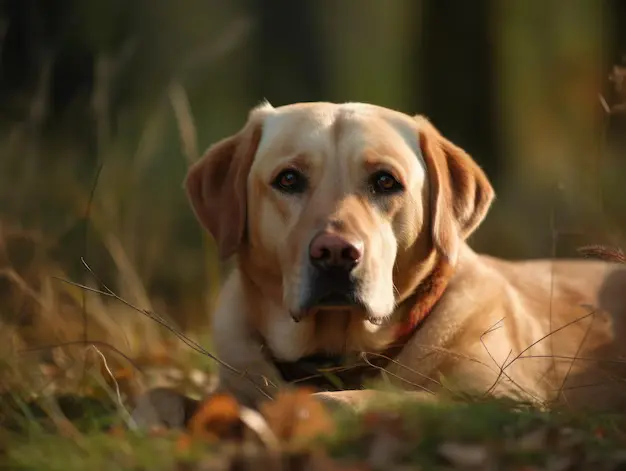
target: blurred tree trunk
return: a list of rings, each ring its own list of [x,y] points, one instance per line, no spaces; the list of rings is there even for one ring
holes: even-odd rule
[[[326,61],[328,72],[328,82],[326,86],[326,99],[330,101],[358,101],[369,102],[411,113],[415,111],[406,105],[414,102],[419,93],[418,79],[412,66],[416,51],[421,45],[415,42],[413,32],[421,29],[421,10],[422,0],[397,0],[393,2],[354,0],[332,1],[317,1],[316,15],[323,43],[321,54]]]
[[[610,5],[610,27],[613,38],[612,45],[612,57],[614,61],[626,61],[626,3],[622,0],[611,0]]]
[[[496,186],[498,165],[495,158],[493,130],[493,77],[492,68],[493,49],[490,32],[491,22],[491,0],[478,0],[470,2],[459,2],[455,0],[429,0],[424,2],[423,29],[419,33],[424,39],[422,60],[415,62],[423,78],[421,112],[428,116],[444,135],[468,151],[487,172]]]
[[[626,179],[626,3],[622,0],[611,0],[609,4],[610,10],[607,21],[608,34],[611,38],[610,61],[607,65],[609,70],[610,81],[607,85],[604,96],[611,111],[608,121],[605,150],[603,199],[604,209],[610,219],[621,222],[617,229],[621,230],[619,243],[623,248],[626,244],[626,238],[623,233],[626,229],[626,200],[623,196]]]
[[[496,23],[497,63],[499,74],[499,136],[504,169],[506,173],[499,196],[507,201],[508,218],[505,223],[509,228],[505,236],[516,236],[529,255],[571,255],[574,248],[588,240],[597,240],[601,235],[599,224],[601,214],[599,145],[603,116],[598,97],[604,78],[604,53],[606,46],[603,3],[596,0],[572,0],[566,3],[556,0],[514,2],[494,2]]]
[[[276,106],[302,101],[318,101],[323,99],[323,78],[325,74],[323,59],[319,50],[319,40],[315,30],[314,11],[317,7],[317,2],[310,0],[301,0],[297,2],[290,0],[276,0],[269,6],[267,2],[260,0],[253,0],[251,13],[258,22],[258,42],[255,57],[255,66],[252,75],[258,102],[264,97]]]

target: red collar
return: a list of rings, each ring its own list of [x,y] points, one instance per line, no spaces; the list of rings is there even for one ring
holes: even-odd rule
[[[415,291],[406,302],[411,302],[414,304],[407,317],[401,323],[397,325],[395,339],[393,343],[393,347],[404,346],[422,324],[442,296],[454,271],[454,267],[441,257],[434,269],[425,280],[423,280]]]
[[[447,261],[440,259],[430,274],[420,284],[414,293],[404,303],[413,303],[413,307],[406,318],[396,326],[396,335],[391,344],[383,351],[364,362],[341,371],[335,371],[335,376],[340,377],[344,389],[358,389],[362,387],[364,378],[376,375],[381,368],[385,368],[389,361],[399,353],[423,323],[443,294],[455,269]],[[270,357],[270,359],[277,368],[285,381],[298,385],[309,385],[321,390],[336,390],[337,386],[330,383],[326,377],[318,372],[318,367],[314,364],[307,366],[302,364],[308,359],[302,359],[296,362],[290,362],[278,361]]]

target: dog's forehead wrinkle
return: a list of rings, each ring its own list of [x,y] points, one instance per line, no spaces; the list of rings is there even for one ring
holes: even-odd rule
[[[402,115],[382,111],[373,105],[358,103],[333,104],[325,103],[317,103],[294,106],[290,105],[277,108],[263,107],[264,115],[261,137],[257,151],[257,155],[276,152],[281,153],[286,146],[296,152],[301,152],[323,156],[327,162],[324,167],[337,178],[346,174],[347,167],[353,159],[348,156],[360,154],[365,148],[382,144],[385,140],[385,130],[397,134],[413,153],[420,156],[417,132],[401,119]],[[367,130],[377,129],[378,140],[370,139],[372,133]]]
[[[291,116],[295,112],[274,112],[265,119],[257,154],[263,154],[270,150],[278,149],[287,145],[296,152],[301,152],[315,154],[332,152],[332,145],[329,130],[333,122],[333,116],[328,113],[314,113],[303,115]]]
[[[393,118],[388,119],[389,123],[400,136],[415,155],[420,166],[424,173],[428,170],[426,164],[421,148],[421,138],[419,130],[414,123],[407,123],[405,119]]]

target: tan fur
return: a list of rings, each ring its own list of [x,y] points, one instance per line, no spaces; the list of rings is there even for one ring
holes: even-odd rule
[[[221,385],[246,404],[256,405],[265,395],[273,396],[283,384],[274,360],[292,361],[320,352],[349,355],[364,352],[384,352],[396,339],[396,332],[419,302],[435,306],[387,368],[391,379],[408,390],[437,391],[453,383],[466,390],[518,396],[543,403],[555,401],[577,407],[626,405],[625,371],[621,361],[625,352],[626,269],[620,265],[591,261],[506,261],[475,253],[465,242],[486,216],[495,194],[481,168],[460,148],[448,141],[426,119],[367,104],[302,103],[274,109],[267,104],[251,112],[249,121],[239,133],[213,146],[188,174],[187,191],[198,219],[214,236],[224,257],[237,253],[239,263],[224,286],[214,323],[214,341],[217,355],[233,368],[220,368]],[[307,246],[319,230],[328,230],[363,243],[364,255],[358,270],[367,312],[356,308],[312,313],[297,323],[291,319],[308,287]],[[271,180],[288,166],[306,174],[310,183],[304,195],[286,196],[271,188]],[[406,190],[383,200],[369,195],[365,181],[379,168],[391,172]],[[419,289],[441,260],[450,265],[444,278],[431,285],[445,288],[438,301]],[[356,390],[336,396],[358,402],[371,394]],[[385,321],[380,326],[367,319]]]

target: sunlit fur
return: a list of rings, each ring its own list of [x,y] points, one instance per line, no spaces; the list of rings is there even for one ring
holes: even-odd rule
[[[421,155],[415,121],[405,115],[369,105],[353,104],[319,106],[305,104],[283,107],[275,111],[263,108],[263,133],[248,179],[249,229],[248,247],[242,260],[256,268],[250,271],[255,283],[262,287],[269,277],[281,278],[281,299],[274,299],[275,308],[270,311],[262,328],[273,351],[284,358],[294,359],[318,349],[333,351],[374,347],[385,339],[377,333],[381,329],[367,321],[367,317],[384,318],[391,316],[397,303],[408,295],[411,288],[395,269],[399,254],[406,263],[419,264],[428,247],[415,246],[420,234],[428,223],[427,213],[428,205],[425,163]],[[360,295],[367,312],[324,312],[314,316],[307,316],[299,323],[293,323],[290,313],[299,311],[311,283],[308,246],[316,232],[337,224],[342,235],[364,241],[364,257],[355,274],[363,286]],[[308,177],[309,187],[303,195],[286,195],[271,187],[272,179],[284,168],[296,168]],[[370,195],[367,179],[377,170],[389,170],[406,187],[403,193],[382,198]],[[421,196],[419,204],[415,204],[415,195]],[[308,341],[293,342],[297,337]]]
[[[296,360],[308,354],[326,352],[341,353],[380,352],[395,339],[396,328],[405,324],[410,310],[428,304],[428,316],[386,368],[397,385],[416,391],[445,389],[441,376],[467,390],[516,395],[543,403],[558,399],[572,407],[626,406],[623,382],[626,376],[624,337],[626,333],[626,270],[623,266],[594,261],[552,260],[511,262],[475,253],[465,241],[486,217],[495,194],[484,172],[464,150],[450,142],[426,119],[367,104],[304,103],[274,108],[266,102],[253,110],[240,131],[214,144],[189,171],[185,186],[198,221],[212,234],[224,259],[237,254],[237,264],[223,287],[213,321],[213,342],[217,356],[229,365],[220,367],[220,386],[244,403],[253,405],[284,383],[271,359]],[[301,311],[312,281],[307,249],[316,232],[327,228],[364,244],[363,258],[353,274],[360,280],[361,308],[308,312],[296,323],[292,315]],[[309,187],[299,195],[285,195],[272,186],[275,176],[290,165],[308,177]],[[404,191],[381,199],[367,190],[368,177],[381,168],[391,172],[404,186]],[[435,275],[443,262],[450,270],[435,285],[423,282]],[[340,397],[365,398],[366,391],[356,390]],[[433,286],[444,286],[439,293]]]

